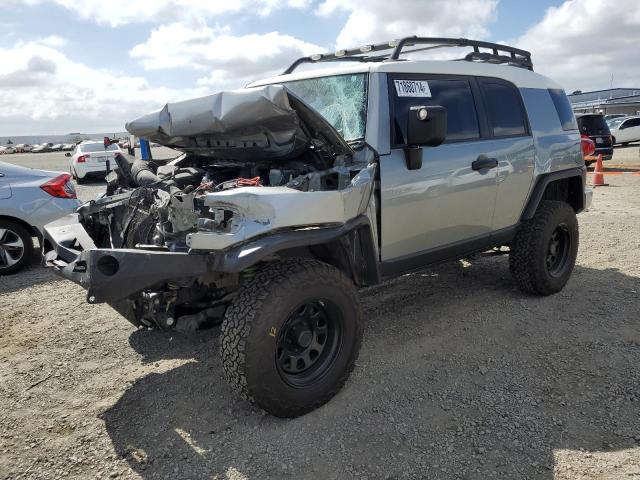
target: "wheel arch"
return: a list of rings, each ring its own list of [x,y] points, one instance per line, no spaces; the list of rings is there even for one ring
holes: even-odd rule
[[[285,248],[278,252],[278,256],[283,258],[294,257],[304,257],[317,259],[333,266],[341,271],[359,287],[374,285],[380,282],[380,274],[378,266],[377,250],[375,246],[374,238],[370,225],[366,223],[355,227],[335,238],[328,241],[301,247]]]
[[[523,211],[521,221],[530,220],[534,215],[539,205],[542,200],[553,200],[567,202],[577,214],[584,209],[586,203],[585,199],[584,188],[586,180],[586,167],[579,167],[541,175],[537,178],[536,183]]]
[[[41,238],[41,234],[37,228],[31,225],[27,222],[17,217],[5,215],[0,215],[0,220],[4,220],[13,222],[23,227],[34,237]]]

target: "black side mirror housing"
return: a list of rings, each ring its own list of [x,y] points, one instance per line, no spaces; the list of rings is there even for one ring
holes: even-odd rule
[[[437,146],[443,143],[446,137],[447,131],[447,112],[445,108],[441,106],[411,106],[408,113],[407,134],[407,145],[411,147],[422,146]]]
[[[66,152],[65,155],[65,157],[71,157],[71,153],[70,152]]]
[[[408,113],[407,128],[407,145],[404,149],[406,165],[409,170],[416,170],[421,168],[422,164],[422,146],[437,146],[443,143],[446,137],[447,131],[447,113],[445,108],[441,106],[411,106]]]

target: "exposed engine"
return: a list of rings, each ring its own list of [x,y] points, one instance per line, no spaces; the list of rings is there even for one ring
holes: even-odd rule
[[[233,209],[211,209],[204,206],[203,200],[206,194],[247,186],[262,187],[284,186],[301,191],[318,191],[339,190],[345,187],[363,166],[353,166],[351,159],[345,156],[335,159],[310,149],[299,158],[283,162],[237,163],[216,164],[215,159],[193,154],[184,154],[169,162],[136,160],[131,164],[122,156],[117,157],[118,169],[111,173],[107,180],[107,196],[80,209],[80,221],[99,248],[154,248],[172,251],[188,251],[185,239],[187,233],[197,230],[216,232],[227,232],[233,230]]]
[[[170,161],[136,160],[132,163],[120,154],[116,158],[117,168],[108,175],[106,196],[87,203],[78,210],[79,221],[98,249],[129,249],[141,252],[168,252],[198,256],[198,273],[179,267],[175,277],[165,278],[159,270],[157,283],[138,290],[132,285],[130,295],[111,304],[134,324],[191,330],[220,320],[230,299],[245,280],[253,274],[253,266],[225,273],[206,267],[209,256],[272,233],[324,225],[339,225],[376,207],[372,197],[375,173],[376,153],[361,140],[349,144],[316,112],[281,86],[268,86],[258,89],[228,92],[174,104],[127,124],[130,132],[182,151],[182,155]],[[118,270],[118,261],[106,256],[96,268],[107,278]],[[347,255],[327,248],[326,255]]]

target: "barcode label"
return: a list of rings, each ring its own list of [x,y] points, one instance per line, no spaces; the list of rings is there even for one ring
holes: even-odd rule
[[[432,97],[430,89],[427,81],[401,80],[394,80],[394,82],[397,94],[400,97]]]

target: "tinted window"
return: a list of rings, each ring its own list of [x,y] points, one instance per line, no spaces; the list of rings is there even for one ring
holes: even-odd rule
[[[578,123],[580,132],[589,135],[609,135],[610,131],[604,119],[603,115],[585,115],[577,118]]]
[[[427,80],[431,97],[421,97],[399,96],[393,81],[390,84],[394,101],[394,143],[401,145],[406,143],[407,123],[409,107],[421,105],[430,106],[439,105],[447,109],[447,136],[445,141],[455,141],[479,138],[479,129],[474,100],[469,82],[465,80]]]
[[[631,119],[625,122],[625,128],[634,127],[640,126],[640,118],[635,118],[637,119]]]
[[[554,104],[563,130],[572,130],[577,129],[577,125],[575,119],[570,103],[564,91],[560,89],[549,89],[550,95]]]
[[[518,90],[514,87],[500,83],[481,82],[482,87],[488,114],[490,127],[495,137],[522,135],[526,134],[527,130]]]

